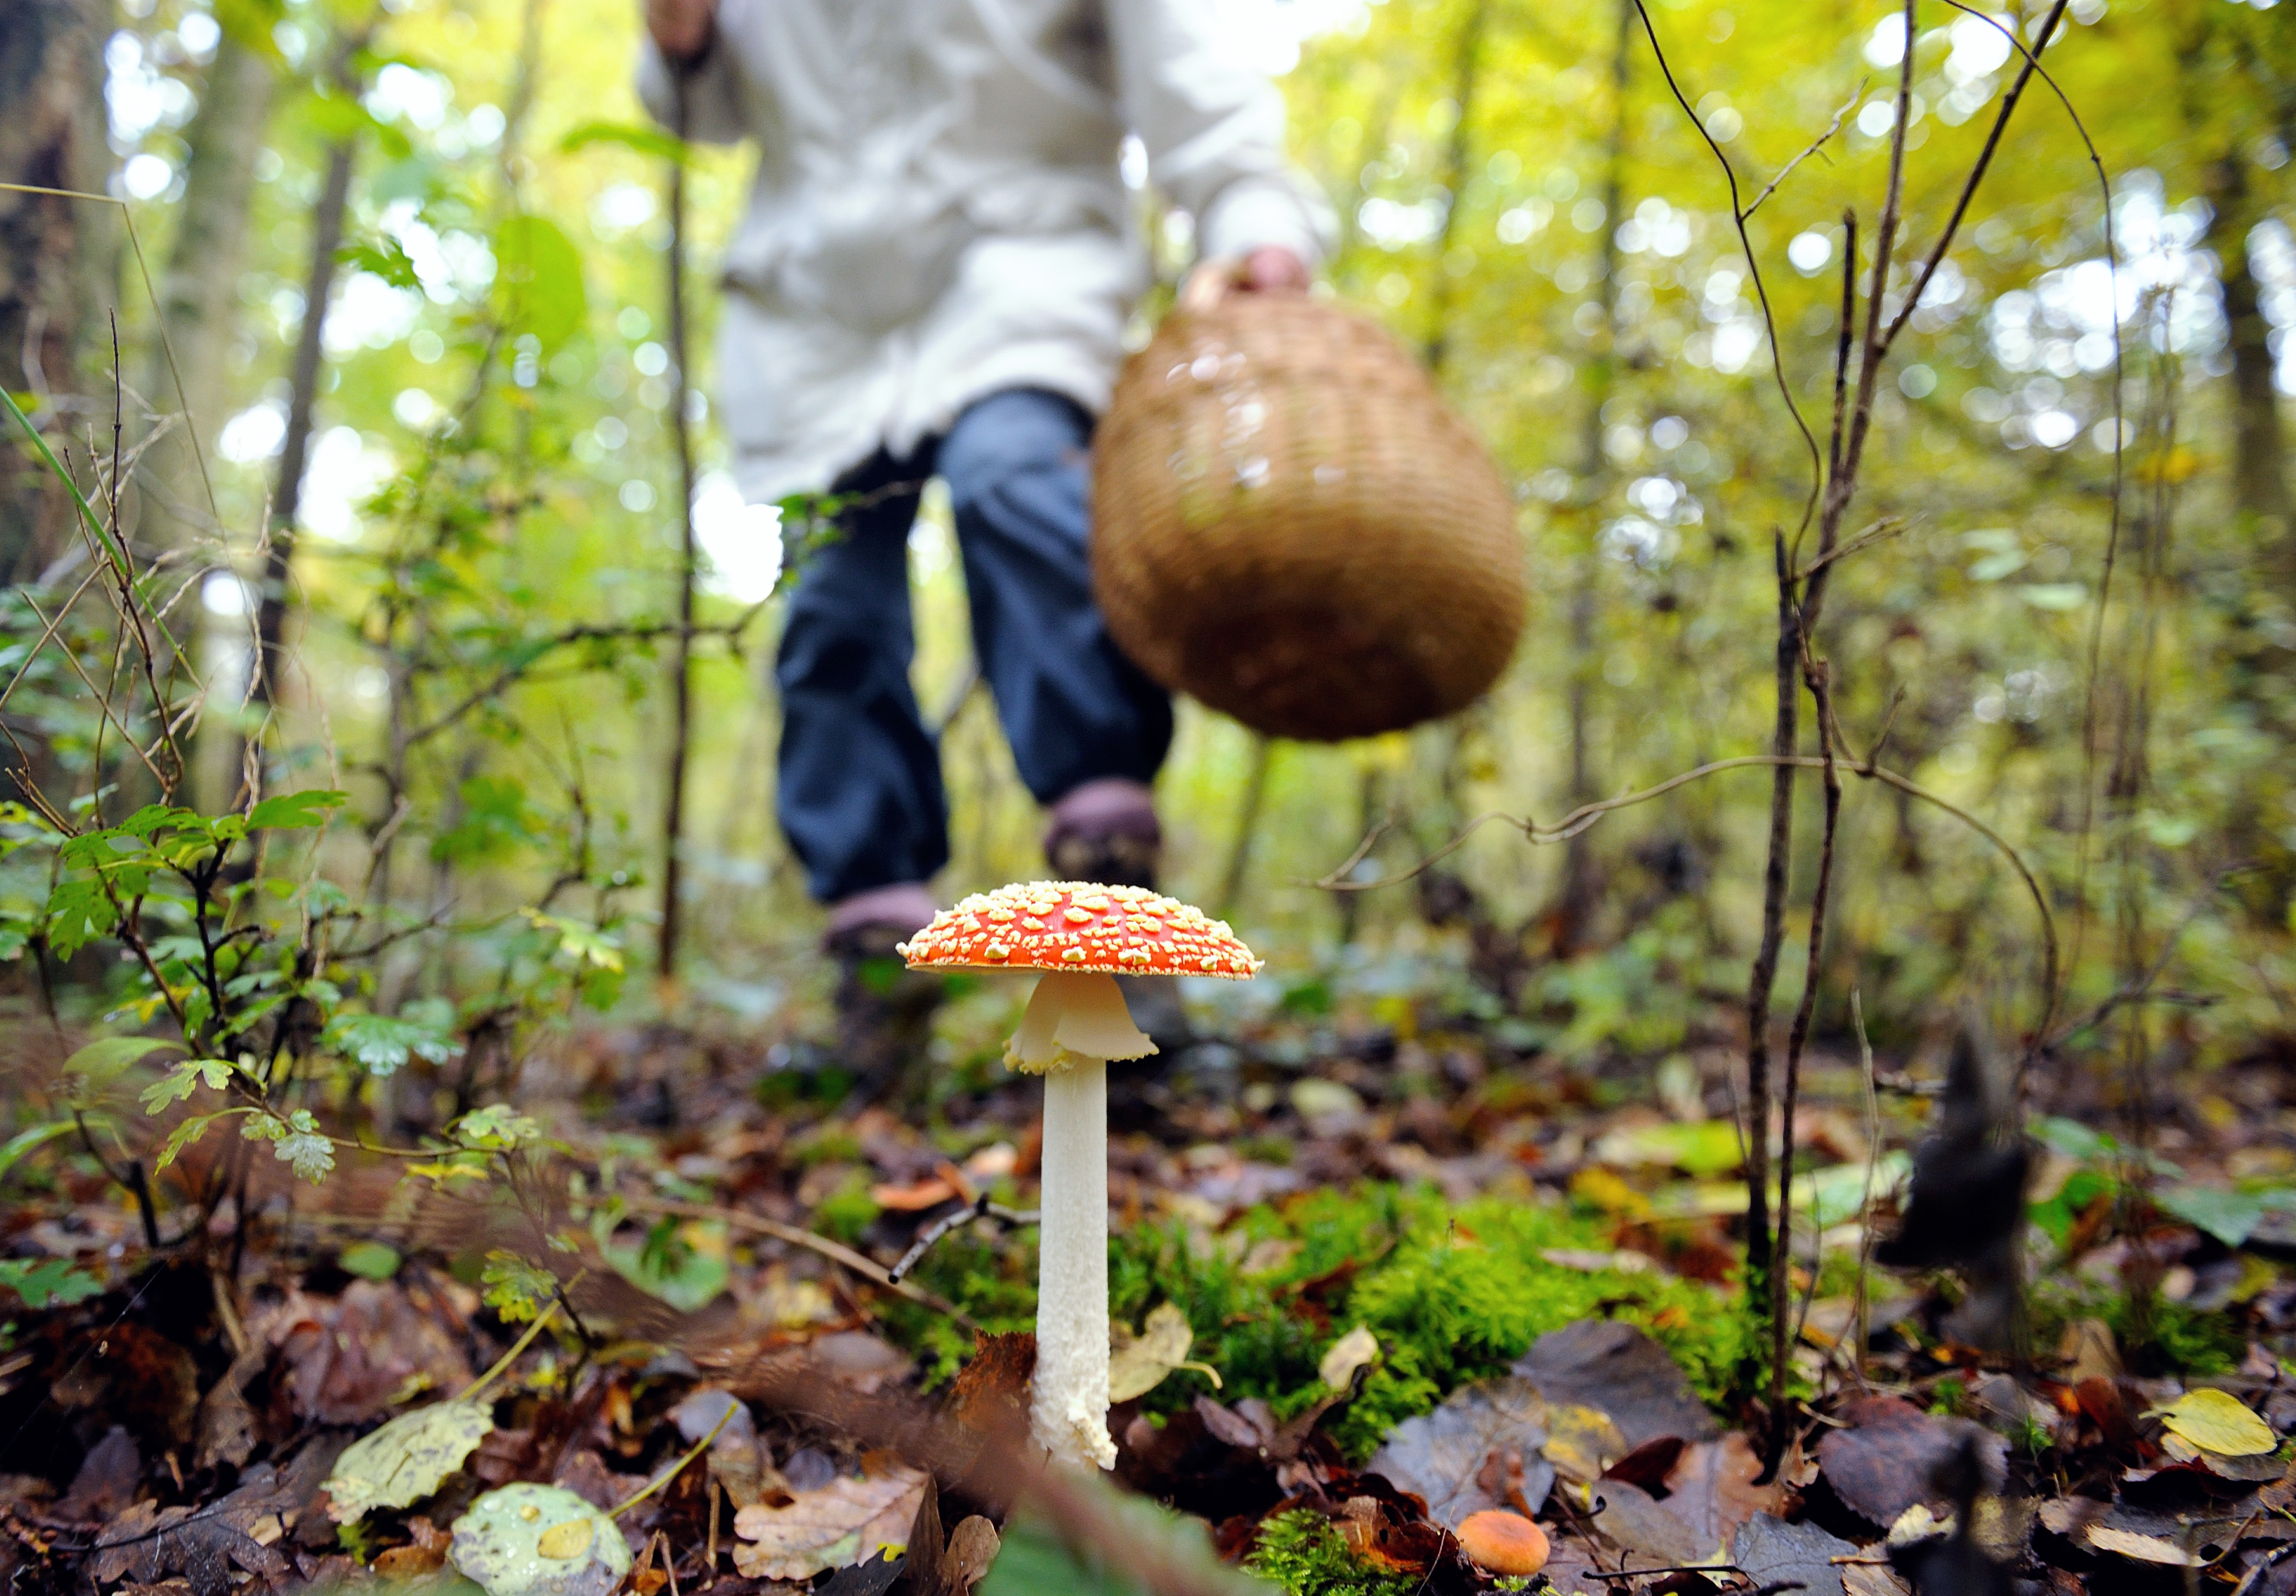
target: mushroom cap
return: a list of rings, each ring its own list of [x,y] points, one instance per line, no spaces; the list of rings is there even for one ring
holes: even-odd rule
[[[1547,1536],[1538,1525],[1519,1513],[1505,1510],[1487,1510],[1469,1515],[1458,1525],[1456,1534],[1462,1550],[1475,1565],[1494,1575],[1527,1576],[1538,1573],[1548,1560],[1550,1547]]]
[[[1078,882],[1030,882],[1008,885],[988,894],[972,896],[940,913],[899,949],[911,968],[1013,969],[1119,975],[1191,975],[1249,980],[1262,963],[1225,922],[1210,920],[1199,910],[1144,888]]]

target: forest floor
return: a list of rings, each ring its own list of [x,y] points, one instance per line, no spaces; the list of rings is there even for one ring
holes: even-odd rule
[[[513,1095],[531,1130],[479,1181],[383,1156],[354,1157],[316,1187],[213,1133],[160,1183],[161,1250],[149,1250],[138,1207],[86,1163],[21,1161],[0,1232],[20,1283],[0,1342],[0,1567],[12,1591],[189,1595],[391,1580],[448,1588],[474,1568],[480,1492],[550,1481],[614,1516],[628,1545],[480,1576],[489,1592],[1001,1592],[1227,1589],[1241,1565],[1305,1596],[1541,1588],[1479,1568],[1452,1531],[1479,1510],[1534,1517],[1551,1546],[1541,1576],[1557,1591],[2295,1591],[2296,1224],[2276,1195],[2296,1162],[2296,1072],[2268,1057],[2176,1097],[2139,1155],[2083,1122],[2082,1092],[2039,1107],[2026,1289],[1873,1263],[1945,1075],[1944,1059],[1812,1058],[1798,1125],[1792,1421],[1772,1430],[1758,1402],[1767,1331],[1743,1310],[1742,1166],[1729,1023],[1663,1060],[1572,1068],[1393,1001],[1341,1017],[1316,994],[1216,1024],[1221,1038],[1112,1081],[1112,1307],[1119,1330],[1116,1496],[1033,1490],[1011,1432],[1031,1357],[1035,1230],[997,1215],[1033,1203],[1037,1084],[995,1064],[1013,994],[989,986],[946,1012],[933,1073],[865,1108],[803,1044],[736,1028],[578,1027],[532,1050]],[[517,1343],[539,1310],[546,1329],[463,1405],[476,1419],[457,1452],[399,1455],[359,1515],[345,1448],[388,1419],[446,1404]],[[248,1224],[223,1204],[196,1236],[184,1185],[246,1170]],[[453,1067],[396,1093],[400,1107],[451,1089]],[[1979,1351],[1992,1312],[2027,1356]],[[898,1285],[886,1270],[955,1215]],[[1141,1496],[1202,1520],[1193,1543]]]

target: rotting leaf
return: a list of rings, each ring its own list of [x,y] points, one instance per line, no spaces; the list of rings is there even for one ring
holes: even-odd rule
[[[732,1550],[736,1567],[746,1578],[800,1581],[825,1570],[860,1562],[882,1548],[900,1550],[912,1524],[928,1477],[906,1464],[893,1463],[865,1477],[838,1476],[818,1488],[797,1491],[783,1505],[754,1504],[739,1510],[733,1527],[740,1541]]]
[[[1631,1450],[1608,1413],[1589,1406],[1572,1404],[1548,1406],[1547,1420],[1550,1433],[1542,1451],[1546,1459],[1564,1477],[1585,1484],[1602,1477],[1610,1467]]]
[[[987,1576],[997,1555],[1001,1541],[994,1524],[985,1517],[972,1515],[961,1521],[950,1534],[943,1566],[942,1591],[947,1596],[964,1596]]]
[[[1658,1565],[1676,1565],[1693,1560],[1718,1548],[1707,1544],[1693,1528],[1638,1486],[1620,1481],[1603,1479],[1587,1488],[1587,1507],[1596,1532],[1622,1548]]]
[[[1941,1499],[1943,1494],[1932,1483],[1932,1471],[1969,1438],[1976,1441],[1989,1482],[1997,1486],[2005,1469],[2005,1443],[1965,1420],[1937,1419],[1898,1397],[1871,1397],[1847,1404],[1842,1414],[1854,1427],[1829,1433],[1819,1444],[1816,1453],[1826,1481],[1846,1506],[1877,1526],[1887,1528],[1915,1503]]]
[[[631,1567],[633,1559],[625,1537],[609,1517],[579,1496],[559,1486],[519,1482],[484,1494],[454,1524],[449,1556],[456,1567],[492,1596],[608,1596]]]
[[[1844,1596],[1841,1567],[1833,1559],[1857,1555],[1857,1548],[1812,1524],[1788,1524],[1766,1512],[1751,1518],[1732,1539],[1730,1560],[1758,1585],[1800,1582],[1807,1596]]]
[[[292,1486],[282,1484],[275,1466],[266,1462],[247,1472],[239,1488],[207,1507],[176,1506],[161,1510],[148,1501],[136,1503],[117,1518],[97,1538],[94,1571],[98,1583],[111,1584],[132,1574],[138,1584],[152,1584],[170,1574],[183,1574],[197,1596],[221,1596],[229,1590],[233,1566],[275,1584],[291,1572],[283,1555],[250,1532],[266,1517],[292,1510],[299,1504]]]
[[[2085,1535],[2089,1544],[2098,1550],[2142,1562],[2173,1567],[2200,1567],[2204,1559],[2165,1539],[2098,1524],[2088,1526]]]
[[[326,1484],[331,1516],[339,1523],[353,1523],[373,1509],[406,1507],[432,1494],[496,1426],[487,1407],[475,1402],[454,1401],[438,1404],[394,1419],[345,1450]]]
[[[1204,1373],[1217,1389],[1222,1381],[1211,1365],[1187,1359],[1195,1337],[1182,1308],[1168,1301],[1149,1313],[1136,1337],[1121,1322],[1112,1325],[1109,1398],[1115,1404],[1145,1395],[1177,1369],[1185,1368]]]
[[[1607,1413],[1624,1440],[1620,1453],[1662,1436],[1675,1436],[1692,1443],[1715,1439],[1721,1428],[1694,1393],[1678,1365],[1662,1346],[1635,1326],[1620,1322],[1587,1319],[1540,1337],[1512,1367],[1512,1372],[1531,1380],[1551,1405],[1580,1404]]]
[[[2153,1415],[2161,1418],[2165,1428],[2202,1451],[2227,1457],[2245,1457],[2273,1452],[2278,1443],[2271,1428],[2240,1400],[2224,1390],[2206,1387],[2193,1389]]]
[[[1535,1510],[1552,1487],[1555,1469],[1541,1455],[1549,1437],[1547,1407],[1530,1381],[1512,1375],[1464,1386],[1430,1413],[1398,1424],[1365,1469],[1426,1500],[1431,1520],[1450,1530],[1472,1512],[1509,1505],[1480,1480],[1487,1461],[1495,1453],[1520,1457],[1525,1468],[1523,1495]]]
[[[1781,1514],[1787,1495],[1783,1483],[1758,1484],[1764,1471],[1761,1458],[1744,1432],[1733,1432],[1716,1441],[1686,1447],[1664,1481],[1669,1492],[1666,1506],[1696,1531],[1710,1549],[1729,1544],[1740,1527],[1758,1513]]]

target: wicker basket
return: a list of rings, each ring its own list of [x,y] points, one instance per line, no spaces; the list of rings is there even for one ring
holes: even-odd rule
[[[1332,741],[1397,730],[1458,710],[1482,693],[1506,667],[1525,619],[1526,575],[1510,495],[1491,458],[1395,340],[1374,323],[1307,297],[1233,294],[1205,308],[1176,310],[1124,370],[1095,445],[1093,563],[1098,598],[1117,642],[1153,678],[1270,735]]]

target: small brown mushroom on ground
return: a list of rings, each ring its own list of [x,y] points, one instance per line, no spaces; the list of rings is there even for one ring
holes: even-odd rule
[[[1490,1574],[1504,1576],[1528,1576],[1538,1573],[1547,1562],[1550,1549],[1547,1536],[1538,1524],[1516,1512],[1502,1509],[1474,1512],[1461,1522],[1456,1532],[1462,1550],[1472,1562]]]

